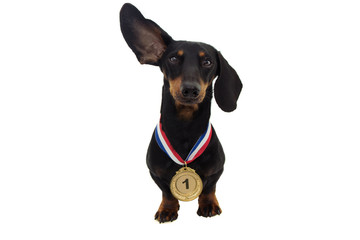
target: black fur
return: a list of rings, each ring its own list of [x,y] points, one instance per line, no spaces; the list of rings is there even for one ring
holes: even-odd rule
[[[126,41],[135,54],[140,63],[159,66],[164,75],[164,83],[162,91],[161,119],[162,127],[172,145],[184,160],[201,134],[205,132],[210,116],[212,94],[213,90],[212,86],[214,78],[218,77],[214,89],[216,102],[223,111],[230,112],[236,109],[236,102],[243,87],[240,79],[235,71],[215,48],[207,44],[197,42],[179,41],[174,40],[154,22],[145,18],[133,5],[127,3],[121,8],[120,15],[121,30]],[[225,156],[221,145],[213,128],[212,137],[208,146],[202,155],[188,166],[196,170],[203,182],[203,191],[199,198],[199,215],[207,217],[222,213],[215,196],[216,183],[223,171]],[[170,180],[181,166],[173,162],[158,146],[153,133],[147,154],[147,163],[151,176],[163,192],[163,201],[155,217],[161,222],[170,221],[177,219],[178,204],[171,193],[169,187]],[[169,90],[173,83],[173,93]],[[176,79],[179,84],[175,85]]]

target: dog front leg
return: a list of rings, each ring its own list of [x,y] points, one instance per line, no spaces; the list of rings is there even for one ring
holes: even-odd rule
[[[170,221],[171,222],[177,219],[178,215],[178,211],[180,206],[178,200],[172,196],[171,192],[169,188],[169,184],[163,179],[160,178],[151,172],[150,173],[151,176],[162,192],[162,201],[160,205],[158,210],[155,215],[155,220],[159,221],[159,223],[169,222]]]
[[[205,183],[204,181],[205,186],[204,186],[203,190],[198,199],[199,207],[197,213],[200,216],[207,217],[211,217],[216,215],[220,215],[222,212],[215,194],[216,186],[216,184],[221,175],[223,171],[223,169],[222,168],[219,172],[211,176],[207,177],[207,179]]]

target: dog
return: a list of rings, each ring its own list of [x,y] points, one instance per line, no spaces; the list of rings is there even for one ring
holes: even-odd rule
[[[216,184],[222,173],[225,160],[224,151],[213,127],[209,122],[210,117],[211,101],[213,93],[217,104],[224,112],[230,112],[236,109],[237,101],[243,86],[238,75],[219,51],[207,44],[199,42],[183,41],[176,41],[166,32],[153,21],[145,18],[137,8],[127,2],[120,10],[120,23],[121,31],[126,42],[134,53],[141,64],[147,64],[159,66],[164,76],[163,81],[161,110],[160,121],[153,134],[147,152],[146,160],[151,176],[162,192],[162,201],[155,217],[160,223],[172,221],[178,219],[179,202],[170,189],[171,180],[180,168],[187,165],[197,173],[202,182],[202,190],[198,198],[199,207],[197,212],[198,216],[211,217],[223,213],[215,196]],[[206,146],[201,149],[196,158],[186,162],[189,153],[197,143],[200,137],[205,135],[205,131],[210,136],[206,141]],[[165,139],[169,146],[162,146],[159,137]],[[165,152],[164,148],[171,149],[174,153]],[[188,185],[187,179],[181,183]],[[177,156],[179,160],[173,158],[173,154]]]

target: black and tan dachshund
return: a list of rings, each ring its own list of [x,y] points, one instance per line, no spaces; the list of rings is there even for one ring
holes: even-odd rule
[[[230,112],[236,109],[236,103],[242,88],[242,84],[236,72],[228,63],[219,51],[206,43],[173,40],[168,34],[153,21],[145,18],[133,5],[125,3],[120,11],[120,23],[122,33],[128,45],[132,50],[141,64],[148,64],[159,66],[164,76],[163,80],[161,113],[160,121],[162,130],[175,150],[181,158],[185,159],[199,138],[208,129],[214,80],[217,76],[214,86],[214,96],[219,107],[226,112]],[[197,212],[199,216],[208,217],[219,215],[222,211],[215,195],[216,184],[223,171],[225,156],[221,144],[214,130],[211,125],[212,131],[211,138],[206,148],[200,156],[188,165],[200,176],[203,184],[203,189],[198,199],[199,207]],[[158,210],[155,215],[155,219],[161,223],[175,220],[178,216],[179,202],[171,193],[169,185],[172,178],[182,166],[173,161],[160,147],[157,141],[155,130],[148,148],[146,161],[152,178],[162,191],[162,201]]]

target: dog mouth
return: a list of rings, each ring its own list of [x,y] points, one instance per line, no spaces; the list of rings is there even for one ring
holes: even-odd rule
[[[188,106],[198,104],[202,102],[204,98],[204,97],[200,95],[196,97],[184,97],[180,94],[176,94],[176,96],[174,96],[174,100],[179,103],[183,105]]]

